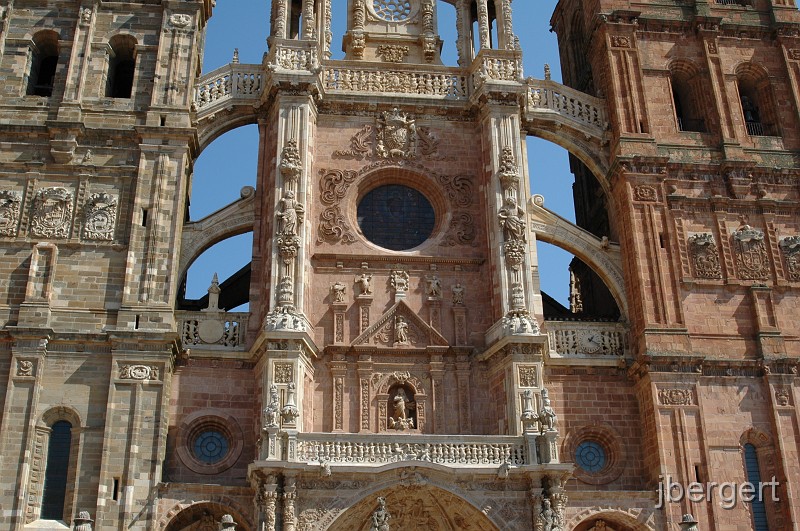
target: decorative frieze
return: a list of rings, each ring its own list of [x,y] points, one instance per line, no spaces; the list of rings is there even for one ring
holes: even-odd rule
[[[754,228],[746,224],[744,224],[732,234],[736,256],[736,265],[739,278],[743,280],[764,280],[769,278],[769,264],[763,231]]]
[[[659,401],[662,405],[675,406],[681,406],[694,405],[694,395],[692,390],[687,388],[663,388],[658,390],[658,397]]]
[[[391,45],[381,45],[377,47],[376,55],[386,62],[393,63],[400,63],[404,62],[410,51],[409,46]]]
[[[413,71],[385,70],[326,67],[323,73],[323,83],[326,91],[364,92],[379,93],[407,94],[449,99],[467,99],[466,77],[453,73],[425,73]]]
[[[719,252],[716,244],[713,235],[709,233],[692,234],[688,239],[689,254],[691,260],[694,277],[704,279],[721,279],[722,275]]]
[[[85,207],[85,218],[83,235],[84,239],[89,240],[112,241],[114,236],[117,214],[117,198],[107,193],[95,193],[90,196]]]
[[[160,380],[159,368],[157,366],[139,365],[136,364],[132,365],[122,365],[119,370],[119,374],[118,378],[122,380],[153,381],[157,381]]]
[[[72,223],[73,207],[73,193],[62,187],[53,187],[40,189],[35,197],[31,222],[31,235],[46,238],[69,238]]]

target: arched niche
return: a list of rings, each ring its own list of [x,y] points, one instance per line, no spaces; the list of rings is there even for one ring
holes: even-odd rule
[[[396,372],[383,376],[375,387],[376,391],[374,398],[378,408],[378,431],[391,431],[398,430],[403,431],[414,430],[418,432],[424,432],[426,425],[426,417],[427,395],[421,381],[408,373],[400,373]],[[395,410],[398,405],[395,401],[399,395],[405,403],[401,406],[406,408],[406,419],[413,418],[413,425],[397,425],[398,419]]]
[[[254,529],[251,521],[239,504],[226,497],[219,497],[203,501],[193,502],[189,504],[178,504],[172,507],[161,519],[159,529],[166,531],[217,531],[223,515],[230,513],[237,525],[237,531],[250,531]]]

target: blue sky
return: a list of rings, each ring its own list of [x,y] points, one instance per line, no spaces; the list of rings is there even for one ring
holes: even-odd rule
[[[202,153],[195,166],[190,212],[191,220],[198,220],[237,199],[242,186],[255,185],[258,142],[256,125],[237,129],[219,138]],[[269,0],[217,0],[217,6],[209,23],[202,72],[209,72],[230,62],[234,48],[238,48],[241,63],[260,63],[266,48],[266,38],[269,32]],[[543,77],[543,64],[550,63],[554,80],[561,80],[556,35],[549,31],[549,19],[558,0],[518,0],[513,2],[515,31],[519,36],[524,54],[525,76]],[[531,185],[532,191],[546,196],[546,206],[573,221],[572,184],[574,180],[568,169],[567,153],[564,149],[537,138],[530,138],[528,142]],[[224,279],[247,263],[251,254],[251,238],[249,234],[227,240],[213,247],[192,265],[187,282],[187,297],[197,298],[205,293],[214,272]],[[539,243],[540,269],[543,290],[566,305],[568,300],[568,263],[572,256],[547,244]],[[456,61],[454,21],[454,8],[440,1],[439,22],[441,36],[445,43],[442,56],[445,63],[454,65]],[[340,46],[346,23],[346,0],[333,0],[333,59],[342,57]]]

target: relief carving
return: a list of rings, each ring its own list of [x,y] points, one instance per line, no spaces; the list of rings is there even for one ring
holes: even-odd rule
[[[280,201],[278,216],[278,232],[279,236],[288,237],[296,236],[298,231],[299,225],[303,223],[305,210],[303,205],[296,201],[294,192],[288,189]]]
[[[137,365],[125,365],[120,367],[119,379],[123,379],[143,381],[155,381],[159,380],[159,368],[155,366]]]
[[[317,242],[322,243],[326,241],[330,243],[342,242],[351,243],[356,240],[340,208],[340,203],[350,185],[354,182],[358,175],[357,171],[349,170],[321,170],[320,187],[321,191],[320,200],[326,207],[320,215],[320,222],[318,226],[318,235]]]
[[[274,382],[280,384],[284,384],[293,382],[293,365],[289,363],[276,363],[274,367]]]
[[[634,191],[635,199],[638,201],[649,202],[653,202],[657,201],[657,192],[655,188],[651,186],[643,185],[635,187]]]
[[[283,150],[280,165],[280,171],[286,184],[293,188],[302,173],[302,164],[296,140],[289,140]]]
[[[452,304],[455,306],[462,306],[464,303],[464,297],[465,289],[459,282],[451,287],[452,295]]]
[[[694,404],[694,397],[691,389],[659,389],[658,394],[659,402],[663,405],[671,405],[675,406],[692,405]]]
[[[763,231],[754,228],[746,224],[737,229],[733,234],[734,245],[736,254],[736,262],[739,278],[743,280],[763,280],[769,278],[769,267],[767,254]]]
[[[117,198],[107,193],[95,193],[90,196],[85,208],[84,239],[93,240],[109,241],[113,240],[116,221],[117,209]]]
[[[371,283],[372,279],[372,275],[368,273],[363,273],[354,280],[360,289],[359,295],[372,295]]]
[[[369,157],[372,149],[372,136],[374,129],[372,125],[366,124],[361,130],[351,137],[349,150],[338,150],[333,152],[333,157],[336,157],[349,159],[362,160]]]
[[[784,254],[786,265],[788,279],[794,281],[800,281],[800,236],[792,236],[781,239],[780,246]]]
[[[619,48],[630,48],[630,41],[628,37],[622,36],[611,36],[611,46]]]
[[[17,235],[18,225],[21,206],[21,193],[14,191],[4,190],[0,192],[0,235],[13,237]]]
[[[345,302],[345,298],[346,286],[338,281],[332,285],[330,289],[331,293],[331,299],[334,304],[343,303]]]
[[[688,238],[689,252],[694,272],[695,278],[710,279],[722,279],[722,274],[720,266],[719,252],[716,244],[713,235],[709,233],[694,234]]]
[[[525,215],[524,210],[518,206],[515,197],[507,197],[505,201],[505,206],[501,208],[498,214],[499,223],[503,231],[504,238],[507,243],[513,241],[521,243],[526,242],[525,225],[524,219]]]
[[[498,175],[502,187],[510,197],[516,197],[516,192],[520,179],[518,166],[516,162],[513,150],[510,146],[505,146],[502,150]]]
[[[535,366],[519,366],[518,370],[520,386],[523,387],[537,387],[538,382],[537,375],[537,371]]]
[[[21,377],[34,377],[35,362],[32,360],[26,360],[18,359],[17,362],[17,367],[16,376]]]
[[[68,238],[71,226],[73,207],[73,194],[63,187],[53,187],[39,190],[34,201],[33,212],[31,223],[31,235],[49,238]]]
[[[377,49],[376,53],[383,61],[393,63],[400,63],[404,62],[409,53],[410,50],[408,46],[391,45],[380,45]]]
[[[776,402],[780,406],[786,406],[790,405],[790,393],[789,389],[785,388],[776,388],[775,393]]]
[[[391,271],[390,280],[390,286],[394,289],[396,293],[406,293],[409,288],[409,276],[407,272],[403,270],[398,269]]]
[[[463,245],[475,246],[478,244],[475,241],[477,234],[473,218],[468,212],[454,212],[449,228],[440,246],[450,246],[448,247]]]

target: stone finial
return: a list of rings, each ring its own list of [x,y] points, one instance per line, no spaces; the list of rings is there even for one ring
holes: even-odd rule
[[[690,514],[684,514],[681,521],[679,525],[682,531],[699,531],[698,524],[697,520]]]
[[[235,48],[233,54],[232,63],[235,64],[239,64],[239,52],[238,48]]]
[[[220,525],[219,529],[222,531],[230,530],[231,531],[235,531],[237,525],[233,518],[230,514],[226,514],[222,516],[219,526]]]
[[[73,521],[73,531],[92,531],[92,524],[93,520],[91,519],[88,511],[80,511],[77,517]]]
[[[551,69],[549,64],[545,63],[544,66],[544,72],[545,80],[550,80],[551,78]]]
[[[215,272],[212,279],[211,284],[208,289],[208,307],[202,310],[204,311],[213,312],[217,312],[221,311],[219,308],[219,296],[221,292],[221,288],[219,286],[218,276],[216,272]]]
[[[281,416],[286,427],[294,427],[297,419],[299,416],[299,411],[295,402],[295,383],[288,383],[288,389],[286,403],[281,411]]]

